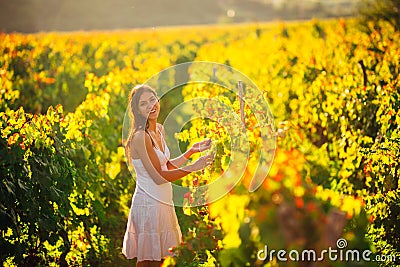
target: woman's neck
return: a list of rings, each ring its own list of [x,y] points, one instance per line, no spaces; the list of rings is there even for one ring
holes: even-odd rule
[[[148,130],[155,132],[156,132],[156,124],[157,124],[156,120],[148,120]]]

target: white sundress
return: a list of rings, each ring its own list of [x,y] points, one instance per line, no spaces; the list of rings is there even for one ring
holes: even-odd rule
[[[182,239],[182,236],[175,211],[172,198],[172,187],[169,181],[158,186],[150,176],[140,159],[132,159],[136,175],[136,187],[132,198],[132,202],[128,219],[126,231],[124,236],[122,252],[128,259],[132,259],[136,257],[138,261],[150,260],[155,261],[159,261],[168,256],[173,256],[173,253],[169,252],[169,248],[179,245]],[[164,146],[164,154],[159,148],[155,147],[155,151],[159,158],[162,170],[167,170],[166,164],[170,157],[170,152],[167,146],[164,138],[161,133]]]

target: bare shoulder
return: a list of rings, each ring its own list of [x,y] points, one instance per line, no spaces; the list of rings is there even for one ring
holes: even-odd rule
[[[135,132],[132,137],[132,145],[136,146],[137,147],[141,143],[145,142],[150,141],[150,137],[146,134],[144,130],[140,130],[136,132]]]

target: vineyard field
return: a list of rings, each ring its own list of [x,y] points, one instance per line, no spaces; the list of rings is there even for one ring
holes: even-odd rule
[[[167,139],[169,145],[178,140],[181,150],[206,137],[214,139],[218,155],[212,166],[201,173],[193,173],[175,183],[193,188],[193,194],[185,196],[187,206],[175,207],[183,236],[181,245],[172,249],[176,256],[165,259],[164,266],[311,266],[313,260],[279,260],[276,255],[261,258],[259,252],[268,246],[269,250],[314,250],[318,253],[329,247],[337,249],[340,240],[346,242],[341,251],[371,251],[369,259],[335,260],[324,258],[315,266],[400,266],[400,82],[400,33],[389,25],[364,32],[356,19],[314,20],[307,21],[241,24],[221,26],[172,27],[116,31],[54,32],[32,34],[0,33],[0,121],[1,125],[0,182],[0,260],[4,266],[130,266],[135,262],[126,260],[120,251],[135,183],[125,158],[122,136],[124,118],[130,89],[169,67],[187,62],[214,62],[232,67],[251,79],[261,92],[274,118],[273,131],[268,133],[276,138],[276,151],[268,163],[271,167],[262,185],[255,192],[248,192],[258,161],[257,149],[263,141],[255,112],[247,104],[244,108],[246,132],[249,143],[249,158],[242,177],[234,189],[218,201],[197,207],[189,205],[195,196],[197,186],[209,183],[225,172],[230,164],[232,139],[224,126],[211,121],[195,119],[181,127],[181,131]],[[209,83],[183,85],[168,91],[161,99],[160,124],[181,103],[198,97],[219,99],[240,116],[239,99],[236,95],[225,95],[219,87]],[[169,84],[160,79],[157,90]],[[210,73],[210,79],[221,78],[218,73]],[[184,75],[190,75],[190,66]]]

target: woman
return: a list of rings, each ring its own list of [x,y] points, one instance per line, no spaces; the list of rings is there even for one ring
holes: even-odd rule
[[[126,144],[126,154],[129,160],[133,164],[136,174],[136,185],[124,238],[122,252],[128,259],[137,258],[137,266],[160,266],[164,257],[173,255],[167,250],[171,247],[179,245],[181,241],[181,233],[172,201],[172,188],[171,183],[191,173],[202,169],[211,164],[213,159],[211,155],[201,157],[191,165],[179,168],[194,153],[205,151],[210,148],[211,140],[206,140],[195,144],[188,150],[180,156],[174,159],[169,159],[170,153],[164,138],[164,130],[162,125],[156,122],[161,108],[155,91],[147,85],[138,85],[130,91],[129,102],[131,114],[134,123]]]

